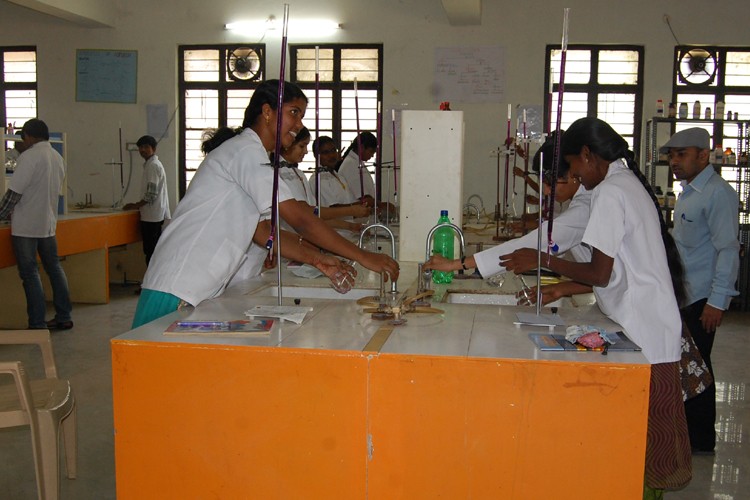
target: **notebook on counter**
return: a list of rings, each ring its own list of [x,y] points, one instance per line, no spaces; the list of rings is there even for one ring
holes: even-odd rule
[[[179,336],[192,335],[222,337],[238,337],[264,335],[268,335],[274,323],[274,319],[266,318],[253,318],[255,319],[226,321],[212,320],[179,320],[172,323],[163,334],[165,335]]]
[[[529,337],[541,351],[603,351],[605,347],[592,348],[588,348],[577,343],[573,344],[566,340],[564,334],[552,334],[530,333]],[[606,334],[609,339],[615,341],[609,343],[608,351],[611,352],[625,352],[641,351],[640,347],[626,336],[622,331],[616,332],[607,332]]]

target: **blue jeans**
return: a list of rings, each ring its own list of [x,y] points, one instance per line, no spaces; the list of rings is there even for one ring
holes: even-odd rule
[[[57,245],[55,236],[44,238],[35,238],[12,236],[12,243],[20,277],[22,281],[26,297],[29,322],[29,328],[46,328],[45,314],[46,310],[45,298],[36,257],[38,252],[43,266],[52,286],[53,302],[56,314],[54,319],[59,322],[71,321],[71,313],[72,309],[66,276],[61,266],[57,253]]]

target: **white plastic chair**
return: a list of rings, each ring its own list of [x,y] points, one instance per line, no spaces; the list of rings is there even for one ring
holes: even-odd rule
[[[59,495],[59,434],[62,429],[66,460],[67,477],[71,479],[76,477],[77,440],[76,431],[76,410],[75,401],[69,381],[58,379],[49,330],[10,330],[0,332],[0,344],[35,344],[40,346],[46,379],[29,381],[22,361],[0,362],[0,375],[9,374],[14,378],[14,384],[0,385],[0,428],[30,425],[31,433],[39,500],[57,499]]]

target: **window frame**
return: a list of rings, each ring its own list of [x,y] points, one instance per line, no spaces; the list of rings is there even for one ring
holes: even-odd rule
[[[186,91],[191,90],[216,90],[218,94],[219,109],[217,127],[227,126],[227,100],[229,90],[254,90],[267,78],[266,63],[266,45],[262,43],[246,42],[234,42],[225,44],[187,44],[178,46],[178,90],[179,106],[182,111],[179,122],[178,171],[178,195],[180,200],[184,195],[187,189],[186,126]],[[219,50],[219,79],[215,81],[185,81],[185,52],[194,50]],[[239,47],[250,47],[256,50],[260,57],[259,77],[251,80],[231,80],[226,77],[227,50]]]
[[[34,82],[6,82],[4,69],[5,59],[5,54],[11,52],[34,52],[38,57],[37,47],[32,45],[27,46],[0,46],[0,97],[2,101],[0,104],[0,123],[2,123],[4,130],[8,122],[7,120],[6,99],[6,91],[11,90],[33,90],[36,96],[36,111],[35,116],[38,116],[38,73]],[[20,129],[23,124],[13,124]]]
[[[714,103],[721,101],[726,103],[726,95],[745,95],[750,96],[750,86],[727,86],[725,82],[727,56],[727,52],[744,52],[750,54],[750,47],[746,46],[687,45],[678,45],[674,47],[673,56],[672,89],[671,101],[677,105],[678,94],[709,95],[714,97]],[[681,51],[691,48],[702,48],[710,51],[714,51],[717,55],[717,64],[715,80],[715,85],[699,84],[679,84],[679,58]],[[736,122],[725,120],[725,116],[719,117],[712,114],[713,130],[712,138],[722,138],[733,133]],[[725,129],[725,122],[732,125],[728,135]],[[690,111],[691,104],[687,103]]]
[[[334,77],[332,82],[319,81],[320,90],[331,90],[334,104],[332,116],[333,130],[333,139],[340,145],[342,131],[353,132],[341,127],[341,103],[343,90],[354,90],[354,82],[340,81],[341,69],[341,51],[348,49],[378,49],[378,82],[367,81],[357,82],[358,90],[376,90],[378,103],[383,103],[383,57],[384,45],[380,43],[365,43],[343,44],[336,43],[318,44],[305,43],[305,44],[289,44],[290,58],[290,80],[304,90],[315,90],[315,83],[306,81],[301,82],[296,79],[297,67],[297,49],[314,49],[318,46],[320,50],[326,49],[333,50],[333,71]],[[308,99],[314,99],[314,95],[308,95]]]
[[[333,50],[333,81],[319,81],[319,89],[331,91],[333,104],[332,115],[332,128],[331,137],[343,151],[349,146],[342,143],[342,133],[352,133],[356,134],[356,130],[343,129],[342,124],[342,97],[343,91],[354,91],[354,81],[341,81],[341,55],[343,50],[358,49],[376,49],[378,54],[378,81],[357,81],[357,90],[376,91],[376,101],[380,104],[382,114],[383,90],[384,43],[301,43],[289,45],[290,63],[290,80],[296,84],[304,91],[311,101],[315,99],[315,82],[305,81],[300,81],[296,78],[298,65],[298,49],[313,50],[317,47],[321,50]],[[306,121],[313,137],[315,140],[314,118],[306,117]],[[375,179],[376,185],[380,185],[381,179],[381,170],[375,166]],[[378,136],[378,141],[382,144],[382,138]],[[378,188],[378,192],[382,197],[382,190]],[[371,131],[376,135],[376,131]]]
[[[639,160],[643,120],[644,81],[645,65],[645,47],[641,45],[623,44],[569,44],[567,50],[591,50],[591,66],[589,83],[583,84],[565,83],[565,92],[587,93],[587,116],[598,116],[597,112],[598,100],[599,95],[612,93],[635,94],[633,117],[633,152]],[[599,63],[599,53],[603,51],[633,51],[638,53],[637,76],[637,84],[600,84],[594,76],[598,75]],[[554,50],[561,50],[561,44],[548,44],[545,48],[544,90],[544,132],[548,134],[555,125],[546,123],[547,117],[551,116],[550,110],[551,102],[547,91],[550,87],[552,61],[551,57]],[[554,83],[552,89],[555,95],[559,89],[559,83]]]

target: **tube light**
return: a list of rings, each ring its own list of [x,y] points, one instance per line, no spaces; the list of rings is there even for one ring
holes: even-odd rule
[[[341,29],[341,25],[335,21],[320,19],[295,19],[289,20],[289,33],[296,36],[319,36],[332,35],[336,30]],[[255,35],[269,31],[280,30],[277,22],[274,17],[270,17],[264,20],[239,21],[225,24],[225,29],[230,30],[245,35]]]

